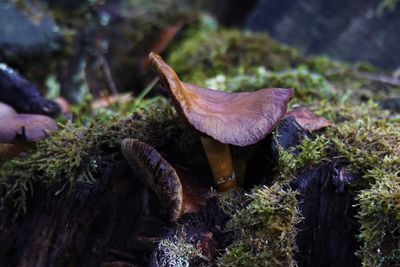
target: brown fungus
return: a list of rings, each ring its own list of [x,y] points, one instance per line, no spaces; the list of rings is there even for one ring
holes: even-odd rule
[[[127,161],[133,169],[137,165],[146,177],[140,177],[141,181],[152,189],[160,199],[161,203],[168,209],[171,221],[177,221],[182,214],[183,196],[182,184],[175,170],[153,147],[135,139],[124,139],[121,143],[121,149],[124,156]]]
[[[182,117],[192,126],[202,134],[202,143],[205,151],[216,183],[220,191],[227,191],[237,188],[235,175],[229,145],[244,147],[257,143],[268,135],[274,128],[286,112],[287,104],[293,96],[293,89],[273,88],[263,89],[253,92],[228,93],[204,88],[181,81],[173,69],[163,61],[161,57],[154,53],[149,53],[150,60],[160,76],[161,82],[169,91],[174,103]]]
[[[0,103],[0,119],[13,116],[17,114],[17,112],[10,106],[1,102]]]
[[[304,108],[296,108],[286,114],[286,117],[294,117],[298,124],[306,130],[310,132],[312,132],[332,125],[332,122],[322,117],[318,116],[312,112]]]
[[[34,142],[45,139],[48,135],[50,131],[58,130],[57,123],[51,118],[43,115],[21,114],[17,114],[15,115],[0,119],[0,143],[6,143],[11,144],[18,140],[22,140],[28,142]]]
[[[11,159],[26,150],[28,143],[45,139],[49,134],[50,131],[54,131],[58,129],[56,122],[51,118],[43,115],[21,114],[15,114],[0,118],[0,157],[4,160]]]
[[[62,114],[69,113],[71,110],[71,105],[65,98],[61,97],[58,97],[54,100],[59,106]]]
[[[142,182],[153,190],[159,198],[162,204],[165,205],[170,216],[170,220],[174,222],[178,220],[183,214],[188,213],[198,212],[201,206],[204,206],[208,197],[208,188],[186,175],[183,169],[178,168],[176,169],[163,158],[159,152],[151,146],[136,139],[124,139],[121,143],[121,150],[126,160],[133,169],[137,166],[143,173],[145,177],[139,177]]]

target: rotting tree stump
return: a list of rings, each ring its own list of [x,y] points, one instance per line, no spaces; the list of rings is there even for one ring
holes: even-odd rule
[[[153,192],[149,191],[137,178],[141,174],[131,169],[125,161],[121,159],[102,167],[102,172],[98,176],[98,182],[94,184],[78,183],[73,189],[63,188],[46,189],[35,185],[33,198],[29,202],[28,212],[13,222],[12,218],[13,210],[9,208],[0,211],[0,266],[8,267],[21,266],[165,266],[168,262],[157,260],[164,252],[157,249],[158,241],[171,237],[183,226],[188,234],[185,238],[197,247],[204,247],[210,259],[215,259],[218,255],[215,251],[222,251],[228,245],[221,229],[228,218],[220,211],[212,198],[201,212],[184,216],[177,225],[169,224],[167,215]],[[323,266],[337,267],[341,266],[352,267],[360,266],[360,261],[354,254],[359,246],[356,239],[359,227],[353,218],[356,212],[352,191],[346,186],[355,179],[345,170],[346,163],[339,159],[332,159],[329,163],[300,170],[298,178],[292,182],[291,187],[299,191],[299,207],[303,219],[297,227],[299,231],[297,239],[298,251],[296,259],[300,267]],[[277,130],[285,131],[289,135],[282,135],[286,142],[280,142],[287,148],[295,146],[304,133],[294,121],[285,119]],[[200,259],[198,264],[211,265],[215,262]],[[265,146],[273,139],[268,138]]]
[[[218,208],[215,202],[211,200],[200,213],[184,215],[179,225],[173,225],[168,222],[168,215],[161,206],[155,194],[147,189],[135,176],[141,174],[132,172],[131,168],[123,160],[121,163],[105,166],[101,176],[96,184],[88,184],[78,183],[75,188],[70,191],[65,189],[60,192],[51,189],[35,188],[34,196],[30,203],[27,213],[13,222],[12,217],[12,209],[2,210],[0,214],[0,267],[27,266],[149,266],[151,258],[151,254],[157,246],[158,241],[173,234],[179,227],[184,226],[189,229],[187,238],[204,243],[214,244],[211,254],[220,248],[214,239],[223,238],[219,227],[227,218]],[[214,237],[210,240],[202,240],[209,234]]]
[[[96,185],[79,184],[70,192],[66,189],[57,195],[55,191],[37,188],[27,214],[23,216],[14,223],[3,211],[2,230],[0,237],[0,266],[96,266],[115,261],[132,263],[132,266],[143,266],[147,264],[149,256],[155,246],[152,240],[163,233],[165,225],[162,214],[160,214],[155,197],[137,180],[128,175],[129,167],[123,163],[112,166],[106,166]]]
[[[355,206],[354,193],[349,186],[355,181],[356,177],[346,170],[348,163],[342,158],[335,157],[325,164],[304,168],[298,172],[298,177],[291,182],[291,187],[299,192],[298,201],[302,219],[297,227],[298,231],[297,238],[298,251],[296,255],[296,261],[300,267],[356,267],[361,265],[360,259],[354,255],[359,247],[356,237],[360,227],[355,220],[357,210]],[[279,157],[276,147],[278,144],[295,155],[299,152],[293,149],[300,144],[303,138],[313,138],[293,118],[288,117],[281,121],[277,128],[276,138],[272,146],[274,158]]]

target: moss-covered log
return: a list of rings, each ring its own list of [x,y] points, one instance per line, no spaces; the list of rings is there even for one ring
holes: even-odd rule
[[[163,237],[179,235],[178,231],[185,231],[184,241],[197,242],[206,246],[212,242],[216,244],[214,248],[205,248],[215,259],[216,251],[220,246],[214,239],[221,233],[220,226],[226,217],[212,201],[200,214],[185,216],[177,227],[168,222],[168,214],[162,209],[156,195],[150,191],[136,178],[138,174],[133,175],[125,161],[116,164],[103,166],[97,182],[94,186],[79,182],[71,192],[66,187],[58,191],[41,188],[35,188],[35,196],[32,200],[32,205],[27,213],[15,221],[13,217],[13,209],[3,210],[1,214],[1,226],[3,230],[0,235],[0,260],[1,266],[118,266],[117,262],[126,266],[145,266],[150,264],[151,254],[156,247],[159,240]]]
[[[60,191],[37,188],[32,202],[32,206],[24,216],[14,221],[12,216],[13,210],[2,210],[2,229],[0,251],[1,266],[99,266],[103,263],[115,261],[126,261],[140,266],[145,264],[154,246],[152,242],[163,230],[163,225],[160,221],[157,207],[142,185],[126,173],[127,167],[120,164],[113,166],[104,166],[102,173],[98,178],[98,184],[90,185],[82,183],[76,185],[75,189],[70,193],[67,187]],[[149,206],[143,206],[150,200]]]

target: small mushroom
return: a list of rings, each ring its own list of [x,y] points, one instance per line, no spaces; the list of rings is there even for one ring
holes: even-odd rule
[[[161,202],[168,210],[172,222],[176,221],[185,213],[197,212],[200,206],[204,204],[204,195],[198,185],[193,185],[189,179],[183,179],[183,173],[177,170],[164,159],[154,148],[147,144],[135,139],[124,139],[121,143],[121,149],[124,156],[127,161],[132,168],[139,167],[145,175],[144,177],[140,177],[142,182],[151,188],[159,198]]]
[[[173,69],[163,61],[161,57],[154,53],[150,53],[149,58],[159,75],[162,83],[170,92],[173,102],[181,115],[191,126],[201,133],[201,141],[206,154],[217,186],[220,191],[227,191],[237,188],[236,178],[229,145],[233,145],[242,147],[251,145],[258,142],[271,132],[286,112],[287,104],[294,94],[292,89],[273,88],[263,89],[253,92],[229,93],[204,88],[181,81]]]
[[[152,189],[160,199],[161,203],[165,205],[169,212],[171,221],[175,221],[180,217],[182,209],[183,200],[182,185],[174,168],[152,147],[144,143],[134,139],[124,139],[121,143],[121,149],[125,158],[132,168],[135,168],[135,163],[142,170],[146,177],[142,177],[141,181]]]
[[[65,98],[61,97],[57,97],[54,101],[58,104],[61,110],[62,115],[63,114],[68,113],[71,111],[71,106],[70,104]]]
[[[127,94],[121,94],[109,96],[104,96],[100,98],[93,100],[91,104],[91,109],[93,110],[97,110],[101,108],[107,108],[112,105],[117,103],[122,104],[131,102],[134,100],[133,96],[129,93],[125,93]]]
[[[2,118],[0,118],[0,144],[2,144],[2,148],[0,150],[0,157],[4,159],[9,159],[17,155],[25,149],[27,143],[34,142],[44,139],[47,137],[50,131],[54,131],[58,129],[56,122],[51,118],[43,115],[21,114],[14,114],[14,115]]]
[[[17,112],[10,106],[1,102],[0,103],[0,119],[12,116],[14,116]]]
[[[312,112],[304,108],[296,108],[286,114],[286,117],[294,117],[298,124],[306,130],[310,132],[312,132],[332,125],[332,122],[322,117],[318,116]]]
[[[0,119],[0,143],[13,143],[16,139],[21,138],[28,142],[35,142],[44,139],[48,136],[48,131],[53,131],[58,129],[56,122],[51,118],[43,115],[21,114],[16,114],[16,115]]]

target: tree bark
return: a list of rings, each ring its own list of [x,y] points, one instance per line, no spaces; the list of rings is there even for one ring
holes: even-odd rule
[[[57,195],[55,190],[40,188],[35,188],[35,193],[27,212],[16,221],[11,220],[12,209],[1,211],[0,256],[0,265],[5,267],[12,266],[98,266],[111,262],[124,262],[133,266],[142,266],[148,264],[150,254],[154,249],[156,244],[152,240],[162,235],[167,227],[165,216],[160,209],[155,195],[147,190],[138,180],[133,178],[131,169],[124,163],[106,166],[103,173],[95,185],[79,184],[71,191],[66,188]]]
[[[57,266],[149,266],[162,266],[164,252],[158,246],[158,240],[172,238],[183,227],[186,233],[184,238],[202,252],[206,257],[198,260],[198,265],[213,266],[218,255],[217,251],[222,251],[228,244],[229,236],[224,236],[222,230],[228,218],[217,206],[214,199],[210,199],[204,209],[196,214],[187,214],[176,224],[170,224],[166,213],[156,195],[145,187],[137,177],[142,174],[130,168],[126,162],[122,159],[104,167],[95,184],[77,183],[74,189],[47,188],[35,185],[33,197],[29,200],[28,212],[14,221],[12,206],[0,211],[0,267],[29,266],[48,267]],[[356,179],[346,169],[347,163],[339,159],[333,159],[327,164],[301,169],[298,178],[292,182],[291,187],[299,191],[299,208],[303,219],[297,227],[299,231],[297,239],[298,251],[295,258],[301,267],[315,266],[346,267],[360,266],[360,260],[354,254],[360,245],[356,239],[359,227],[354,218],[357,210],[354,206],[354,194],[348,185]],[[277,142],[286,149],[298,145],[300,140],[306,134],[292,118],[287,118],[277,127],[278,137]],[[266,143],[271,151],[261,146],[270,160],[276,157],[274,146]],[[271,170],[263,165],[258,164],[258,171]],[[254,158],[268,158],[256,152]],[[275,138],[268,138],[269,142],[274,142]],[[263,176],[273,176],[272,172]],[[204,179],[208,175],[201,175]]]
[[[346,163],[339,161],[333,160],[327,164],[302,171],[298,179],[293,183],[293,187],[299,190],[300,194],[299,198],[300,210],[303,219],[297,227],[299,231],[297,238],[297,243],[299,250],[297,254],[297,261],[300,267],[353,267],[360,266],[360,259],[354,255],[359,246],[356,237],[359,230],[359,226],[354,217],[357,211],[355,204],[353,192],[346,186],[355,179],[345,169]]]

